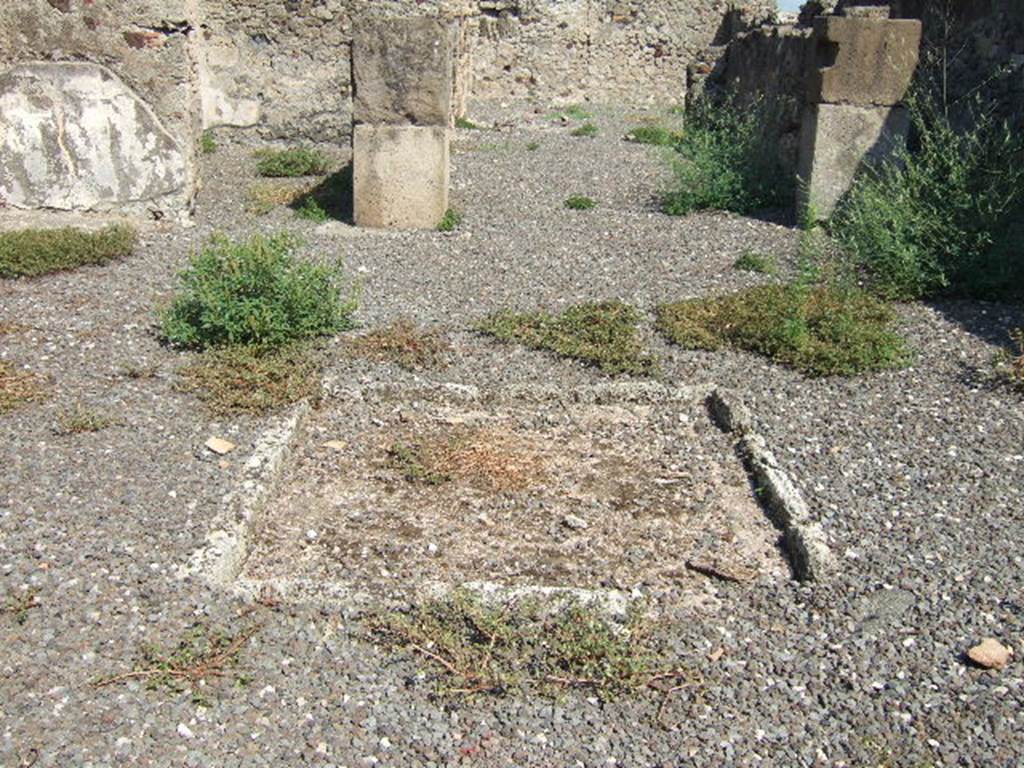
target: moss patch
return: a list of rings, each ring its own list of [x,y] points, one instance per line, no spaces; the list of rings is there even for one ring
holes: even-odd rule
[[[499,312],[484,319],[478,326],[479,331],[505,341],[520,343],[532,348],[552,351],[560,355],[580,360],[597,367],[606,373],[648,376],[657,373],[657,359],[646,352],[638,336],[639,315],[635,309],[617,300],[576,305],[557,316],[541,312],[523,313]]]
[[[827,285],[807,286],[794,284],[783,286],[761,286],[727,296],[683,301],[662,306],[658,311],[658,328],[670,340],[686,348],[710,350],[731,347],[759,353],[811,376],[852,375],[901,366],[908,360],[909,354],[905,342],[893,329],[895,317],[890,307],[860,290]]]
[[[76,268],[85,265],[99,265],[130,255],[137,243],[137,232],[133,227],[118,224],[93,232],[73,228],[49,229],[27,229],[0,233],[0,278],[32,277]]]

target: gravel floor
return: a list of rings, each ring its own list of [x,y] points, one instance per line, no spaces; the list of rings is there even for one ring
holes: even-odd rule
[[[226,150],[212,157],[194,228],[149,230],[137,255],[122,263],[29,281],[0,281],[0,320],[28,327],[0,338],[0,356],[52,377],[52,397],[0,420],[0,602],[35,593],[38,607],[0,614],[0,766],[452,766],[1015,766],[1024,763],[1021,732],[1024,558],[1024,410],[1019,396],[986,385],[982,378],[995,344],[1024,319],[1021,309],[973,303],[905,306],[901,322],[918,355],[912,368],[859,379],[812,381],[742,353],[682,353],[653,340],[669,379],[684,384],[714,381],[740,390],[774,448],[823,522],[842,569],[829,584],[766,583],[725,589],[731,610],[672,628],[704,686],[675,695],[657,722],[657,700],[644,697],[603,703],[578,693],[559,701],[525,698],[440,701],[414,661],[376,647],[340,604],[332,611],[242,604],[197,583],[177,581],[173,570],[198,546],[262,425],[259,420],[211,421],[194,399],[172,388],[182,356],[159,346],[151,330],[153,307],[167,297],[188,252],[214,230],[237,233],[291,226],[307,235],[311,256],[342,260],[362,284],[361,322],[369,326],[403,314],[450,330],[456,357],[447,371],[413,375],[384,365],[336,357],[329,375],[354,383],[453,381],[488,387],[558,383],[568,387],[602,381],[601,375],[569,362],[480,339],[466,330],[482,313],[501,307],[560,307],[581,299],[617,296],[650,310],[657,301],[739,288],[760,279],[730,269],[745,248],[793,258],[797,234],[782,225],[730,216],[662,217],[649,204],[665,177],[656,151],[619,140],[635,116],[600,112],[601,136],[583,140],[521,108],[502,113],[517,125],[501,132],[460,131],[455,154],[455,197],[467,221],[457,233],[375,234],[293,220],[284,209],[257,219],[245,213],[245,187],[255,162],[247,153]],[[217,686],[205,706],[134,680],[97,689],[92,680],[130,670],[145,643],[171,643],[197,622],[216,629],[259,628],[241,656],[249,684]],[[1016,647],[1017,659],[1001,673],[976,670],[962,662],[963,650],[987,635]],[[110,415],[117,424],[92,435],[55,435],[60,411],[78,402]],[[211,434],[237,442],[240,450],[219,461],[201,448]],[[600,202],[594,211],[575,213],[560,208],[570,194],[589,194]]]

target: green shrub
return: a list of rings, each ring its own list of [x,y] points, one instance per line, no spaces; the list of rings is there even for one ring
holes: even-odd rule
[[[259,161],[257,165],[257,171],[260,176],[276,178],[285,177],[296,177],[318,175],[323,175],[327,172],[328,160],[320,151],[314,149],[300,148],[290,148],[282,150],[264,150],[259,153]]]
[[[202,348],[241,344],[262,347],[277,347],[293,341],[336,332],[350,327],[356,301],[341,297],[340,275],[337,269],[301,262],[294,257],[297,241],[286,232],[268,237],[261,235],[237,242],[222,236],[215,236],[209,245],[191,259],[190,265],[181,276],[181,288],[172,305],[161,315],[163,337],[175,346]]]
[[[1024,292],[1024,253],[1019,244],[1024,231],[1024,134],[995,119],[980,107],[971,111],[966,130],[957,130],[948,114],[923,98],[911,101],[911,112],[916,139],[912,147],[898,150],[894,159],[863,172],[829,222],[832,233],[853,264],[865,272],[874,291],[887,298],[913,299],[945,292],[987,297]]]
[[[100,231],[90,232],[73,228],[51,229],[29,229],[0,232],[0,278],[32,277],[72,269],[85,265],[98,265],[130,255],[137,243],[137,231],[129,225],[110,225]]]
[[[570,132],[573,137],[594,137],[598,135],[600,129],[594,124],[588,122],[574,129]]]
[[[303,219],[319,223],[325,222],[330,218],[327,212],[315,197],[306,195],[297,204],[295,211],[297,217]]]
[[[725,347],[733,347],[758,353],[791,366],[810,376],[851,375],[900,366],[909,358],[905,343],[893,328],[895,316],[888,306],[859,289],[831,284],[783,286],[760,286],[727,296],[689,300],[662,306],[658,310],[658,329],[671,341],[689,349],[716,350]]]
[[[564,201],[564,207],[571,210],[581,211],[593,209],[596,205],[596,201],[589,197],[581,195],[574,195]]]
[[[734,268],[738,270],[763,274],[773,274],[777,268],[773,256],[763,254],[748,250],[742,253],[734,263]]]
[[[647,353],[638,337],[637,327],[640,317],[635,309],[617,300],[603,302],[576,305],[557,316],[541,312],[525,313],[499,312],[488,317],[478,326],[478,330],[501,340],[520,343],[532,348],[547,350],[591,364],[610,374],[652,375],[657,372],[657,360]]]
[[[653,125],[637,126],[630,130],[626,137],[630,141],[637,143],[656,146],[675,146],[684,140],[682,132],[674,131],[661,126]]]
[[[762,100],[743,106],[731,100],[706,97],[697,101],[688,112],[686,128],[673,145],[679,156],[673,164],[676,177],[675,186],[662,196],[662,210],[671,215],[683,215],[699,210],[724,210],[744,214],[772,207],[792,204],[793,184],[790,177],[781,166],[777,153],[776,126],[781,105]]]
[[[456,230],[462,222],[463,218],[461,214],[454,208],[449,208],[446,212],[437,226],[437,230],[441,232],[451,232]]]

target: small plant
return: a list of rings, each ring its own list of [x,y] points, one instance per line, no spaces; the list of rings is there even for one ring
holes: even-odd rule
[[[328,160],[319,150],[304,148],[291,148],[282,150],[264,150],[259,153],[259,160],[257,166],[257,172],[260,176],[275,178],[313,176],[326,174],[328,166]]]
[[[771,126],[777,122],[780,106],[764,101],[742,106],[732,101],[705,97],[694,104],[688,113],[686,129],[673,146],[679,155],[674,164],[676,185],[662,197],[662,211],[671,215],[683,215],[699,210],[724,210],[744,214],[771,207],[789,204],[793,190],[788,175],[780,166]]]
[[[526,146],[526,150],[532,152],[539,150],[541,146],[540,142],[534,141],[530,141]]]
[[[51,229],[30,229],[0,232],[0,278],[33,277],[76,268],[85,265],[100,265],[130,255],[137,245],[137,231],[130,226],[118,224],[93,232],[73,228]]]
[[[41,400],[45,397],[45,380],[38,375],[18,369],[9,363],[0,360],[0,415],[6,414],[23,405]]]
[[[572,104],[560,110],[556,110],[548,115],[548,120],[587,120],[592,118],[593,114],[581,105],[577,104]]]
[[[250,186],[247,193],[246,211],[261,216],[266,215],[279,206],[300,204],[309,193],[308,185],[297,186],[293,183],[283,182],[260,182]]]
[[[0,607],[0,613],[12,616],[15,622],[19,625],[23,625],[27,622],[30,611],[39,607],[41,604],[38,598],[38,590],[34,589],[30,589],[17,594],[9,594],[5,601]]]
[[[353,205],[353,184],[352,167],[351,163],[340,170],[328,175],[318,184],[312,188],[308,188],[288,203],[300,216],[304,210],[311,213],[313,220],[322,221],[328,220],[351,221]]]
[[[233,679],[236,684],[247,684],[248,678],[239,669],[242,651],[257,632],[260,627],[251,627],[235,634],[211,630],[204,625],[196,625],[188,630],[173,648],[165,648],[155,645],[142,647],[139,660],[131,671],[96,680],[95,687],[103,687],[139,679],[151,690],[163,690],[176,694],[189,690],[195,703],[207,703],[203,690],[220,679]]]
[[[518,690],[534,691],[555,697],[568,689],[587,689],[606,701],[631,692],[661,691],[666,698],[671,692],[701,685],[686,669],[670,666],[659,672],[656,665],[664,650],[639,610],[632,613],[623,625],[601,615],[593,608],[574,601],[553,610],[535,602],[522,601],[492,606],[461,590],[446,599],[432,601],[407,613],[383,616],[376,622],[376,633],[384,642],[417,655],[437,677],[441,692],[448,695],[502,694]]]
[[[662,126],[652,125],[634,127],[626,136],[626,140],[636,143],[657,146],[671,147],[677,145],[683,141],[683,136],[681,132],[671,130]]]
[[[588,122],[572,130],[570,134],[575,137],[596,137],[599,133],[599,128],[595,124]]]
[[[738,270],[762,274],[774,274],[777,268],[775,259],[771,256],[748,250],[742,253],[734,263],[734,268]]]
[[[395,321],[389,325],[371,332],[350,342],[348,346],[353,353],[371,359],[392,362],[407,370],[413,371],[443,367],[451,349],[449,344],[438,331],[424,330],[417,327],[412,321],[403,318]]]
[[[348,329],[356,306],[355,298],[342,298],[340,271],[334,267],[316,265],[298,260],[294,255],[299,242],[286,232],[270,236],[256,235],[247,240],[235,241],[223,236],[215,236],[207,247],[192,257],[189,266],[181,275],[181,287],[171,306],[160,315],[163,338],[176,346],[199,349],[231,345],[274,347]]]
[[[295,210],[297,217],[306,220],[318,223],[322,223],[326,221],[330,218],[326,210],[322,207],[317,199],[313,197],[308,196],[303,198],[297,206]]]
[[[437,226],[437,230],[441,232],[453,232],[459,227],[463,220],[462,216],[455,208],[448,208],[441,220]]]
[[[218,146],[215,135],[212,129],[207,129],[202,134],[200,140],[200,150],[202,155],[210,155],[216,153]]]
[[[320,361],[312,351],[302,344],[293,344],[278,348],[266,348],[238,345],[207,350],[195,361],[178,370],[179,381],[175,387],[180,391],[194,393],[215,416],[230,416],[244,414],[260,415],[275,411],[304,399],[316,399],[320,392]]]
[[[432,466],[433,460],[426,452],[422,445],[414,444],[395,443],[387,451],[389,466],[399,472],[406,481],[432,486],[448,483],[452,479],[450,475]]]
[[[482,127],[466,117],[458,117],[455,121],[455,126],[457,129],[470,130],[482,130]]]
[[[640,318],[635,309],[616,300],[574,306],[557,316],[541,312],[525,313],[500,312],[486,318],[478,327],[479,331],[505,341],[520,343],[532,348],[547,350],[594,365],[609,374],[654,375],[658,368],[656,358],[646,352],[638,337],[637,326]]]
[[[564,200],[564,207],[570,210],[581,211],[593,209],[598,204],[592,198],[581,195],[574,195]]]
[[[56,434],[67,436],[101,431],[118,423],[117,419],[105,412],[86,406],[80,402],[75,404],[61,411],[58,417],[57,426],[55,430]]]
[[[997,355],[995,362],[996,374],[1000,379],[1024,394],[1024,328],[1017,328],[1009,334],[1016,348],[1015,353],[1003,350]]]
[[[901,366],[908,360],[908,351],[902,338],[893,330],[894,314],[888,306],[859,289],[826,284],[815,285],[798,284],[762,286],[722,297],[689,300],[663,306],[658,309],[658,328],[670,341],[690,349],[716,350],[725,347],[733,347],[758,353],[791,366],[810,376],[851,375]]]

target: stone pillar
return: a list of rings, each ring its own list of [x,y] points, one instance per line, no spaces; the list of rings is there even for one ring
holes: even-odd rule
[[[828,218],[865,163],[877,162],[891,154],[906,136],[909,129],[909,116],[901,103],[907,92],[918,62],[922,26],[918,20],[891,20],[873,6],[868,13],[849,7],[846,16],[822,16],[815,19],[811,50],[813,58],[802,122],[798,164],[798,209],[804,217]]]
[[[357,226],[392,229],[434,228],[448,209],[449,171],[449,133],[452,93],[452,56],[453,38],[449,26],[435,18],[368,18],[356,30],[353,42],[353,161],[355,222]]]

